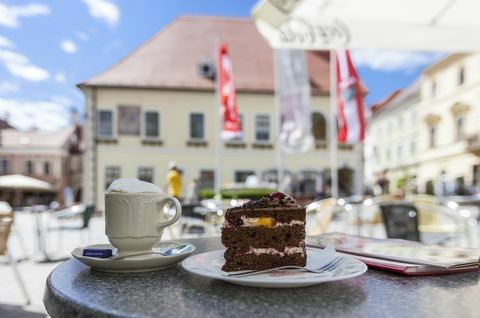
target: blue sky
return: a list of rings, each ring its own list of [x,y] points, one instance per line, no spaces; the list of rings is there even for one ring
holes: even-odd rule
[[[8,116],[12,124],[19,128],[26,129],[34,127],[45,130],[51,130],[68,124],[70,109],[74,108],[83,111],[83,95],[74,85],[107,68],[153,35],[174,18],[183,14],[236,16],[247,17],[256,0],[233,1],[209,0],[178,0],[174,1],[138,0],[0,0],[0,117]],[[393,52],[362,50],[353,52],[353,56],[363,80],[371,91],[366,101],[369,104],[378,100],[394,89],[409,85],[425,66],[442,56],[438,54],[415,52]]]

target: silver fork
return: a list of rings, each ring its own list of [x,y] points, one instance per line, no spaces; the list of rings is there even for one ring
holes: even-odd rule
[[[240,271],[229,273],[222,273],[223,276],[232,277],[242,277],[260,274],[266,273],[277,270],[288,269],[295,269],[308,272],[319,273],[332,274],[340,265],[344,259],[343,257],[339,255],[323,266],[317,269],[312,268],[308,267],[295,266],[291,265],[278,267],[259,271],[254,270],[244,271]]]

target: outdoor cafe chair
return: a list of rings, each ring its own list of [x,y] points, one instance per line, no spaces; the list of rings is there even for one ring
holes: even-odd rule
[[[397,203],[385,203],[380,205],[383,220],[388,239],[389,238],[399,238],[408,240],[419,241],[432,244],[444,244],[453,238],[458,239],[459,233],[457,232],[447,233],[435,231],[429,232],[422,232],[422,228],[420,224],[420,211],[426,209],[420,204],[414,204],[407,202],[399,202]],[[449,214],[448,207],[437,205],[432,213],[436,213],[442,217]],[[455,225],[455,221],[451,218],[451,222]]]
[[[418,211],[413,204],[407,203],[397,203],[391,202],[389,203],[381,203],[380,207],[386,232],[388,238],[396,238],[420,242],[420,233],[418,227]]]
[[[463,217],[460,210],[454,206],[441,204],[439,200],[434,196],[428,195],[414,195],[407,198],[417,207],[419,214],[419,231],[425,236],[443,236],[443,241],[445,242],[454,238],[458,246],[461,236],[466,236],[468,241],[472,237],[465,234],[468,229],[468,217]],[[471,244],[470,240],[468,243]]]
[[[307,217],[306,228],[306,235],[318,235],[326,232],[330,223],[331,223],[335,209],[337,206],[337,201],[332,198],[329,198],[315,201],[307,205],[306,210]]]
[[[343,232],[349,232],[354,226],[356,229],[356,234],[361,235],[367,228],[369,236],[374,236],[378,226],[383,224],[379,204],[381,203],[394,201],[396,198],[393,196],[386,196],[384,195],[379,197],[367,197],[360,202],[356,202],[354,205],[345,200],[344,204],[339,198],[342,204],[340,204],[342,210],[341,214],[343,215]]]
[[[81,241],[88,241],[85,243],[90,243],[90,234],[89,227],[91,219],[95,213],[95,205],[91,204],[87,205],[83,204],[78,204],[62,210],[53,212],[51,216],[56,220],[57,226],[52,226],[47,229],[50,231],[58,231],[58,245],[57,249],[61,251],[63,248],[63,232],[66,230],[78,230],[83,237]],[[69,224],[64,223],[73,219],[79,219],[75,225],[70,222],[68,222]],[[88,237],[86,240],[83,233],[88,232]]]
[[[17,267],[17,262],[13,255],[9,251],[8,246],[8,242],[14,220],[13,211],[7,214],[0,214],[0,255],[6,257],[8,264],[12,267],[15,277],[23,295],[26,301],[27,305],[30,304],[30,297],[26,288],[23,280]]]

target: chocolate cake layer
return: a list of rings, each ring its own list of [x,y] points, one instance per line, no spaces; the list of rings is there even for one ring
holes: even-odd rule
[[[244,247],[246,248],[237,249],[231,248],[227,248],[224,254],[224,258],[227,260],[231,261],[236,257],[234,256],[245,255],[251,253],[250,251],[251,247]],[[303,242],[300,244],[295,245],[297,246],[290,246],[286,245],[278,248],[273,248],[276,250],[281,251],[285,251],[286,246],[287,247],[292,247],[302,249],[305,254],[305,247]],[[263,253],[259,254],[258,255],[253,253],[254,256],[264,255]],[[284,257],[289,254],[282,255],[278,254],[279,256]],[[276,255],[274,254],[267,254],[270,255]],[[251,248],[255,248],[257,247],[253,247]],[[266,248],[269,249],[271,248]]]
[[[262,254],[258,255],[252,254],[235,255],[231,258],[226,260],[225,264],[223,265],[222,270],[227,272],[231,271],[246,270],[262,270],[276,267],[289,265],[300,266],[306,266],[306,254],[296,253],[282,256],[278,255],[266,254]]]
[[[278,249],[282,249],[286,246],[299,246],[299,243],[304,241],[305,235],[305,228],[301,225],[295,225],[291,226],[283,226],[270,228],[264,227],[249,227],[227,228],[223,228],[221,237],[223,245],[228,248],[241,249],[252,247],[272,247]]]
[[[240,219],[243,216],[247,218],[252,218],[269,217],[275,219],[276,222],[287,223],[291,222],[293,220],[297,220],[305,222],[306,216],[304,207],[298,208],[299,207],[289,208],[284,207],[280,208],[265,208],[252,210],[248,209],[226,210],[225,218],[230,225],[236,225],[241,224]]]

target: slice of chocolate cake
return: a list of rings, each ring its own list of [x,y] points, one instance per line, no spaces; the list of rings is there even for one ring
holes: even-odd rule
[[[227,210],[225,216],[225,220],[222,230],[222,243],[227,248],[225,252],[225,262],[222,271],[255,270],[262,270],[287,265],[306,266],[305,229],[306,211],[304,206],[298,205],[294,199],[278,191],[257,201],[251,201],[239,207],[235,207]]]

